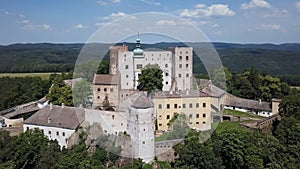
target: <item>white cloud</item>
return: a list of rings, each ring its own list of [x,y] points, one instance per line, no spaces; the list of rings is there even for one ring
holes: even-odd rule
[[[74,25],[74,29],[85,29],[89,27],[82,25],[84,24],[79,24],[75,26]]]
[[[263,30],[274,31],[280,30],[281,26],[280,24],[262,24],[259,29]]]
[[[116,4],[116,3],[120,3],[122,1],[120,0],[100,0],[96,2],[102,6],[107,5],[111,3]]]
[[[217,28],[221,26],[220,25],[215,23],[216,24],[213,24],[209,27],[213,28]]]
[[[22,20],[20,23],[26,24],[29,23],[29,20]]]
[[[199,4],[195,6],[195,9],[190,10],[186,9],[182,10],[184,11],[180,13],[181,18],[182,17],[199,18],[205,16],[205,17],[216,16],[231,16],[235,15],[235,12],[230,9],[229,9],[228,5],[220,4],[214,4],[210,6],[209,7],[203,4]]]
[[[23,26],[22,25],[22,29],[29,30],[49,30],[50,29],[50,25],[46,24],[37,25],[35,24],[27,24]]]
[[[19,14],[20,19],[21,18],[25,18],[25,15],[21,14]]]
[[[280,10],[275,8],[271,10],[272,11],[263,15],[265,18],[276,17],[284,17],[288,15],[288,11],[285,9]]]
[[[164,26],[162,25],[174,26],[178,24],[173,20],[160,20],[156,22],[156,25]]]
[[[297,1],[296,4],[296,8],[299,13],[300,11],[300,1]]]
[[[157,2],[146,0],[140,0],[140,1],[150,5],[155,5],[157,6],[162,5],[158,2]]]
[[[135,19],[135,17],[122,12],[117,12],[119,13],[113,13],[108,16],[100,17],[99,16],[99,20],[111,21],[121,17],[126,17],[124,18],[129,20],[130,19]]]
[[[242,6],[240,8],[245,10],[253,8],[269,8],[271,7],[270,3],[266,2],[268,1],[262,0],[252,0],[248,3],[244,3],[240,5]]]

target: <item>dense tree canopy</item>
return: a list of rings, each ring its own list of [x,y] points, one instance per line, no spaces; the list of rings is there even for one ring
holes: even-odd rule
[[[163,84],[163,72],[157,64],[151,65],[152,64],[147,64],[142,70],[138,80],[139,84],[139,86],[138,88],[143,91],[147,91],[149,93],[155,90],[162,90]]]

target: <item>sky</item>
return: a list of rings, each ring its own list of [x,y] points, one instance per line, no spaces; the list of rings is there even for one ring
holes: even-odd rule
[[[38,43],[42,42],[59,43],[86,43],[94,33],[110,25],[109,30],[112,32],[122,32],[126,34],[123,24],[113,28],[111,22],[115,22],[120,17],[135,18],[130,16],[147,12],[166,13],[181,19],[167,18],[159,20],[159,14],[152,17],[157,17],[156,25],[165,26],[172,26],[174,30],[181,25],[180,31],[185,32],[186,36],[185,41],[193,41],[193,33],[188,34],[189,30],[182,26],[182,19],[190,23],[202,32],[210,41],[217,42],[246,43],[273,43],[277,44],[286,43],[300,43],[300,1],[294,0],[209,0],[164,0],[160,1],[156,0],[53,0],[49,1],[43,0],[0,0],[0,44],[4,45],[16,43]],[[140,32],[141,34],[145,31],[142,26],[132,26],[133,32]],[[113,35],[107,34],[108,38]],[[130,23],[134,21],[126,20]],[[155,32],[159,32],[158,28]]]

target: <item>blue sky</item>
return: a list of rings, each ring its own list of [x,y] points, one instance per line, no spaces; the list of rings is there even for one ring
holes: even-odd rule
[[[295,42],[300,43],[300,1],[290,0],[222,0],[165,0],[161,1],[155,0],[54,0],[50,1],[34,0],[1,0],[0,3],[0,44],[25,43],[47,42],[62,43],[69,43],[86,42],[93,33],[104,26],[117,18],[145,12],[162,12],[181,17],[192,23],[204,33],[211,41],[243,43],[280,43]],[[171,25],[178,25],[175,20],[160,20],[160,24]],[[144,30],[136,30],[142,33]],[[118,31],[123,31],[119,27]]]

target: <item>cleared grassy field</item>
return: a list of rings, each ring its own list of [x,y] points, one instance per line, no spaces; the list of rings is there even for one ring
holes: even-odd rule
[[[49,79],[50,75],[50,74],[54,74],[52,73],[0,73],[0,77],[8,77],[6,76],[11,77],[36,77],[36,76],[40,77],[44,80],[45,80]]]

